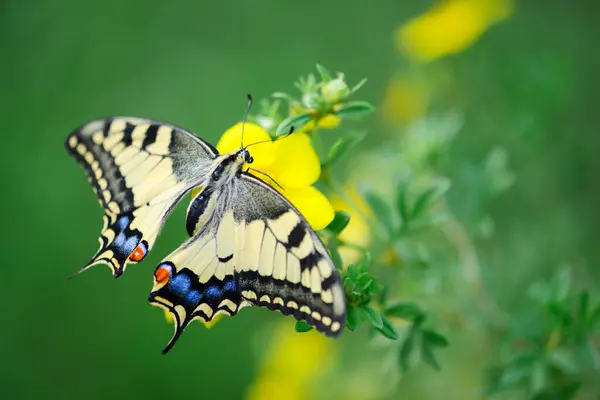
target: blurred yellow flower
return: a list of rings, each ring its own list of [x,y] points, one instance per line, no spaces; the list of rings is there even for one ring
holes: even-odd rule
[[[371,217],[372,213],[367,203],[358,191],[354,185],[347,185],[344,189],[344,194],[349,201],[343,199],[337,195],[331,196],[331,203],[336,210],[342,210],[348,212],[351,218],[349,223],[339,236],[342,241],[367,248],[371,242],[371,235],[370,228],[364,216]],[[339,249],[344,265],[347,265],[359,261],[362,257],[362,252],[354,248],[342,245]]]
[[[213,318],[211,321],[207,322],[202,322],[206,328],[210,328],[216,324],[223,316],[224,315],[220,314]],[[168,323],[173,323],[174,320],[172,314],[170,313],[166,310],[164,310],[164,314],[165,318]]]
[[[328,114],[321,117],[316,121],[316,125],[318,128],[329,129],[334,129],[338,127],[342,119],[338,116],[333,114]],[[312,112],[314,116],[315,115],[314,111],[305,109],[298,103],[291,105],[290,110],[290,115],[297,115],[308,112]],[[311,131],[315,128],[315,120],[313,119],[306,124],[297,131],[300,132],[307,133]],[[334,111],[338,108],[334,106]]]
[[[333,129],[340,125],[341,119],[339,116],[332,114],[327,114],[319,119],[317,123],[317,127],[325,129]],[[313,120],[306,124],[300,131],[310,131],[314,129],[315,125],[315,121]]]
[[[383,102],[382,110],[384,118],[389,122],[393,123],[397,122],[408,123],[420,116],[426,111],[429,101],[429,94],[424,83],[416,79],[412,79],[401,77],[396,77],[391,80],[388,86]]]
[[[310,398],[311,386],[319,375],[325,372],[334,356],[332,341],[315,331],[300,334],[295,332],[292,324],[287,320],[282,320],[271,340],[255,381],[249,388],[247,394],[247,400],[289,400]]]
[[[414,18],[399,28],[395,34],[395,39],[399,48],[415,61],[422,62],[428,62],[447,55],[461,52],[472,44],[492,25],[510,16],[513,12],[514,0],[443,0],[425,13]]]
[[[268,133],[258,125],[247,122],[244,129],[244,146],[264,141],[265,143],[254,145],[249,149],[254,159],[253,164],[245,166],[251,167],[250,172],[273,187],[285,196],[300,212],[307,220],[314,230],[324,229],[332,220],[334,216],[334,211],[328,199],[317,189],[313,185],[319,177],[321,172],[320,161],[312,146],[310,139],[305,133],[297,132],[281,140],[272,141]],[[240,147],[241,141],[242,124],[238,123],[224,133],[217,145],[217,149],[222,153],[233,151]],[[274,183],[267,175],[275,181]]]

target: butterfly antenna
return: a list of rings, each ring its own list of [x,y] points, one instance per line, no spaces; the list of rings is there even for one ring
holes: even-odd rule
[[[244,139],[244,129],[247,118],[252,105],[253,100],[251,94],[248,93],[247,96],[248,101],[247,105],[242,122],[241,147],[243,147]]]
[[[282,190],[285,191],[285,189],[273,178],[268,174],[264,172],[254,168],[250,168],[250,167],[245,171],[247,172],[251,170],[261,174],[267,177]]]
[[[283,136],[279,136],[279,137],[274,140],[276,141],[285,138],[291,135],[294,131],[294,127],[292,126],[287,134]],[[261,141],[254,143],[248,144],[250,145],[245,146],[245,148],[256,145],[269,142],[273,142],[273,140],[269,139],[267,140]]]

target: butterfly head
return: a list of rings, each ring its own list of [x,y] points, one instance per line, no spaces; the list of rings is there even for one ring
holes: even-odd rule
[[[250,164],[253,163],[254,160],[249,151],[245,148],[242,148],[237,152],[238,162]]]
[[[244,164],[251,164],[254,160],[249,151],[245,148],[241,148],[236,151],[223,155],[217,159],[211,174],[211,181],[215,184],[225,184],[231,180],[235,175],[242,171]]]

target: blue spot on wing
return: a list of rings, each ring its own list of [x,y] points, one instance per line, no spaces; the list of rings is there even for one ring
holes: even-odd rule
[[[216,286],[209,286],[206,291],[206,295],[209,297],[213,298],[220,297],[221,293],[221,290]]]
[[[133,236],[128,238],[124,244],[122,249],[124,254],[128,255],[132,253],[137,246],[139,239],[135,236]]]
[[[122,232],[129,224],[129,217],[125,215],[126,216],[122,216],[118,221],[118,225]]]
[[[179,274],[169,281],[169,289],[175,294],[179,297],[184,297],[188,291],[191,285],[190,279],[187,275]]]
[[[121,232],[121,233],[118,234],[114,240],[113,243],[115,247],[120,248],[122,247],[126,240],[126,238],[125,234]]]
[[[190,306],[194,307],[199,302],[202,297],[201,293],[195,290],[190,290],[185,296],[185,302]]]
[[[234,292],[237,291],[237,286],[235,281],[233,280],[229,280],[231,281],[226,282],[223,288],[226,291],[230,291]]]

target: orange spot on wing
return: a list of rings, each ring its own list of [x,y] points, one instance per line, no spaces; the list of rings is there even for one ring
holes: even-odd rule
[[[147,251],[147,246],[145,242],[141,242],[136,248],[129,256],[129,260],[136,262],[138,262],[142,260],[146,255]]]
[[[165,284],[163,283],[169,282],[168,281],[170,277],[170,271],[164,267],[160,267],[155,271],[154,275],[156,282],[160,284]]]

